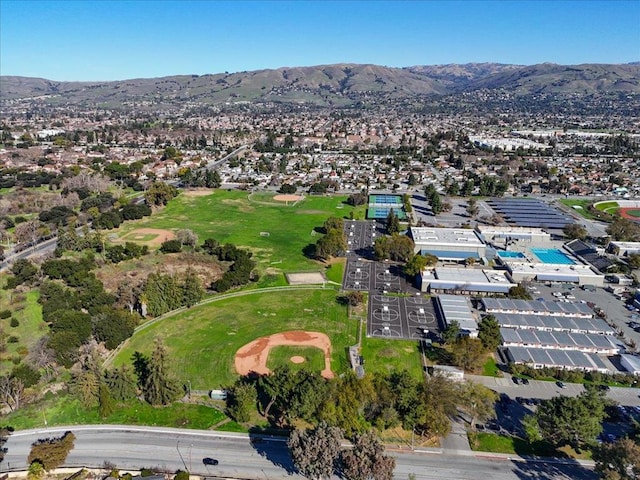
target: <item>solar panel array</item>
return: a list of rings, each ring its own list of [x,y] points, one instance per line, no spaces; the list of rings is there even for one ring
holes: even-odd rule
[[[576,333],[539,331],[524,329],[504,328],[500,329],[504,345],[516,344],[514,346],[521,346],[537,348],[550,347],[550,348],[570,350],[589,350],[597,353],[610,354],[618,349],[611,339],[611,336]]]
[[[511,312],[534,313],[538,315],[552,315],[556,314],[560,316],[593,316],[593,312],[586,304],[575,302],[558,302],[531,300],[503,299],[486,298],[482,300],[487,312],[492,313],[507,313]]]
[[[506,219],[507,223],[523,227],[532,227],[541,228],[560,229],[564,228],[567,224],[573,224],[574,222],[570,217],[561,213],[561,212],[542,201],[536,200],[512,199],[493,199],[488,202],[493,209]]]
[[[609,371],[606,365],[595,353],[586,353],[574,350],[558,350],[538,348],[518,347],[508,347],[508,353],[512,360],[517,363],[529,363],[537,366],[554,367],[604,371]]]
[[[615,333],[612,328],[608,326],[604,320],[597,318],[585,318],[531,315],[527,315],[508,313],[495,313],[493,315],[501,327],[571,332],[612,335]]]

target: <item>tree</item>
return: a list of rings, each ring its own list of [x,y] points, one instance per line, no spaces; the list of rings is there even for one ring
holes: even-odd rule
[[[331,477],[335,469],[339,455],[343,434],[341,429],[336,427],[332,427],[322,421],[315,429],[309,430],[303,430],[297,429],[293,431],[288,441],[288,445],[293,459],[293,463],[300,473],[306,477],[312,479],[327,479]]]
[[[346,242],[342,231],[337,229],[331,229],[322,237],[316,242],[316,254],[319,258],[327,259],[338,255],[346,250]]]
[[[414,253],[414,243],[412,239],[405,235],[396,234],[390,237],[377,237],[374,246],[374,255],[377,260],[390,259],[396,261],[408,261]]]
[[[361,192],[356,193],[352,194],[347,198],[347,202],[349,205],[356,206],[365,205],[367,202],[367,195]]]
[[[257,398],[256,386],[241,379],[232,386],[226,389],[227,394],[226,401],[227,412],[230,417],[237,422],[241,423],[249,421],[252,413],[255,409]]]
[[[145,193],[144,196],[148,205],[165,205],[173,198],[178,195],[178,190],[171,185],[161,182],[154,182]]]
[[[199,277],[192,268],[188,268],[185,274],[183,285],[182,287],[184,292],[183,297],[182,304],[188,307],[195,305],[202,300],[205,292]]]
[[[479,208],[477,204],[477,201],[473,198],[469,198],[466,209],[467,214],[472,218],[476,218],[475,217],[479,212]]]
[[[640,269],[640,254],[636,253],[632,254],[627,257],[627,261],[630,266],[635,269]]]
[[[487,351],[495,351],[501,343],[501,337],[499,324],[493,315],[487,315],[479,322],[478,337]]]
[[[516,299],[531,300],[531,296],[527,290],[522,284],[518,284],[518,285],[510,288],[508,292],[508,297],[512,299]]]
[[[403,270],[406,275],[415,277],[419,275],[428,267],[435,266],[438,260],[434,255],[429,254],[423,255],[416,253],[409,259],[405,265]]]
[[[618,241],[640,241],[640,226],[633,221],[625,218],[616,218],[606,229],[607,234],[611,235],[612,239]]]
[[[391,209],[388,214],[386,220],[386,228],[388,235],[392,235],[396,233],[399,233],[400,229],[400,225],[398,216],[395,213],[393,209]]]
[[[583,225],[572,223],[574,224],[568,224],[563,228],[563,232],[566,237],[570,239],[578,239],[583,240],[587,238],[588,234],[586,229]]]
[[[495,417],[495,404],[497,397],[496,393],[492,390],[478,383],[468,381],[460,384],[460,408],[469,415],[471,428],[474,430],[478,422],[484,423],[488,420]]]
[[[136,396],[136,385],[126,365],[123,365],[118,368],[106,372],[105,375],[104,381],[109,390],[110,395],[115,401],[124,402],[133,398]]]
[[[9,408],[10,411],[16,411],[21,407],[24,396],[24,383],[18,378],[7,376],[0,376],[0,401]]]
[[[155,347],[149,362],[149,374],[144,387],[144,393],[146,401],[153,405],[167,405],[178,399],[183,393],[181,386],[178,383],[170,374],[168,370],[168,360],[166,348],[161,340],[157,339],[155,343]]]
[[[455,342],[460,334],[460,323],[456,320],[452,320],[446,327],[442,332],[442,338],[446,344],[451,344]]]
[[[451,349],[454,359],[454,363],[459,367],[466,371],[475,371],[479,369],[482,363],[485,353],[485,351],[481,341],[477,338],[473,338],[467,335],[463,335],[457,339],[457,341],[452,344]]]
[[[345,303],[351,306],[357,306],[361,304],[364,300],[364,294],[360,291],[349,291],[344,294],[343,298]]]
[[[99,414],[101,418],[105,418],[112,414],[115,410],[115,403],[113,398],[107,385],[103,383],[99,385],[98,403],[99,401],[98,410]]]
[[[436,194],[431,197],[430,202],[432,212],[435,216],[442,212],[442,201],[440,195],[436,193]]]
[[[342,460],[342,472],[347,480],[392,480],[395,466],[395,459],[384,454],[384,446],[377,435],[372,430],[355,437],[352,449],[343,451],[341,458]]]
[[[613,443],[603,443],[593,450],[593,458],[596,462],[595,471],[601,475],[603,480],[634,480],[640,477],[640,445],[628,438],[622,438]]]
[[[161,253],[177,253],[181,251],[182,247],[182,243],[176,239],[168,240],[162,242],[160,249]]]
[[[176,232],[176,238],[181,244],[186,246],[195,247],[198,242],[198,236],[192,230],[188,229],[181,229]]]
[[[99,394],[100,380],[96,374],[92,371],[82,371],[75,375],[72,384],[72,392],[79,398],[83,405],[87,408],[93,407],[99,398]]]
[[[32,444],[32,447],[27,460],[29,464],[36,462],[41,463],[45,470],[48,471],[55,469],[64,464],[69,453],[73,449],[75,437],[72,432],[67,431],[62,437],[41,439]]]
[[[585,384],[585,392],[576,397],[559,396],[542,402],[535,414],[543,438],[553,444],[559,446],[568,444],[579,450],[583,445],[593,443],[602,430],[602,422],[605,416],[605,394],[592,386]]]

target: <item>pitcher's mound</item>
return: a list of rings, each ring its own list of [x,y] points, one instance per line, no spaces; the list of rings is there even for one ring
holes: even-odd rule
[[[305,358],[301,356],[292,356],[290,359],[291,362],[295,364],[300,364],[305,362]]]

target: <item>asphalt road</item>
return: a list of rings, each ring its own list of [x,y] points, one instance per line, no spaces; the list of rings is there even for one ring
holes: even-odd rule
[[[102,467],[105,461],[112,462],[120,468],[160,467],[169,471],[187,468],[191,473],[215,477],[250,479],[302,479],[293,470],[290,457],[282,439],[248,439],[246,435],[147,427],[83,426],[70,428],[76,436],[75,446],[67,460],[66,466]],[[543,480],[581,479],[594,480],[598,477],[589,468],[573,462],[546,462],[515,460],[497,456],[454,455],[438,450],[431,450],[427,452],[389,452],[396,457],[397,465],[393,478],[406,480],[411,473],[419,480],[441,480],[445,479],[474,480],[481,478],[496,480],[520,480],[532,478]],[[24,468],[31,443],[40,438],[61,435],[65,429],[57,429],[22,431],[14,433],[7,442],[7,455],[0,467],[0,471]],[[201,461],[205,456],[219,460],[219,466],[207,466]]]

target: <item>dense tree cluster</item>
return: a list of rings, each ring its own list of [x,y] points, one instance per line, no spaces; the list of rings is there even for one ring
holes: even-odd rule
[[[184,187],[194,187],[217,188],[221,186],[222,181],[219,172],[213,169],[205,168],[194,169],[186,167],[179,170],[178,175]]]
[[[377,260],[381,260],[388,259],[396,261],[403,261],[405,262],[411,259],[414,254],[414,243],[412,239],[406,235],[394,234],[395,235],[376,238],[374,245],[374,255]]]
[[[69,453],[74,448],[75,435],[69,431],[60,437],[43,439],[39,440],[33,444],[27,460],[29,464],[36,462],[40,464],[47,471],[55,469],[64,464]]]
[[[640,241],[640,225],[631,220],[624,218],[616,218],[607,228],[606,232],[611,236],[613,240],[620,241]]]
[[[174,186],[161,182],[154,182],[144,194],[145,199],[148,205],[155,206],[166,205],[170,200],[178,195],[178,190]]]
[[[155,273],[150,273],[142,287],[140,297],[140,303],[145,305],[146,313],[152,316],[158,316],[184,306],[192,306],[201,300],[204,295],[204,289],[200,280],[196,274],[192,269],[188,269],[182,277],[167,274]]]
[[[343,230],[344,226],[344,223],[342,219],[337,217],[330,217],[324,222],[323,229],[326,234],[316,242],[315,251],[317,257],[323,259],[328,259],[335,256],[338,256],[346,250],[346,243]]]
[[[351,194],[347,199],[347,203],[352,206],[358,206],[365,205],[367,202],[367,196],[365,193],[359,192],[357,193]]]

